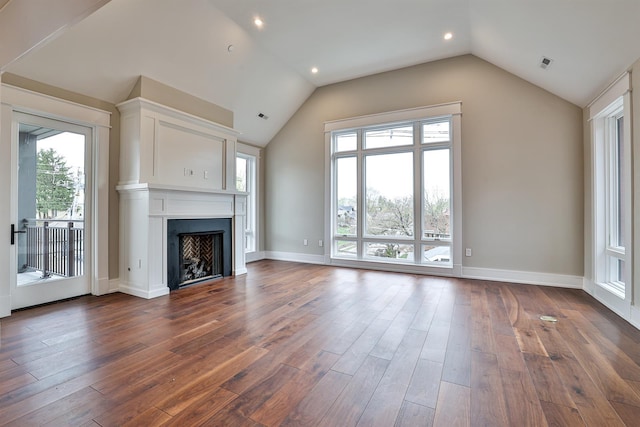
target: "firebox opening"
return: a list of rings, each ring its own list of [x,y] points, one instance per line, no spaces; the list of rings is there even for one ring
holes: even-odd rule
[[[185,286],[205,280],[222,277],[222,232],[201,232],[195,233],[179,234],[180,258],[181,274],[179,286]]]
[[[232,218],[204,218],[202,219],[167,219],[167,284],[171,290],[177,290],[183,287],[215,278],[231,276],[232,270],[232,254],[233,250],[232,235]]]

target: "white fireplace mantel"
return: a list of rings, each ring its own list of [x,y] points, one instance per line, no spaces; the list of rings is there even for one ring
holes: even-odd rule
[[[235,164],[237,131],[208,121],[137,97],[118,105],[121,115],[121,140],[120,181],[117,187],[120,197],[120,291],[144,298],[153,298],[169,293],[167,278],[167,221],[171,219],[232,218],[232,275],[245,274],[244,234],[246,218],[246,194],[235,191]]]

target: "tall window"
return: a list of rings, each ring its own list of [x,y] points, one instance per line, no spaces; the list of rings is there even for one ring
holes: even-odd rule
[[[594,268],[595,296],[617,312],[624,315],[630,306],[632,276],[631,247],[631,185],[630,128],[625,116],[628,111],[629,99],[629,90],[628,77],[624,76],[617,83],[590,107],[590,117],[592,125],[593,189],[593,235],[594,247],[593,264]]]
[[[454,205],[453,173],[454,169],[454,117],[459,127],[459,116],[452,114],[412,117],[408,120],[366,125],[361,118],[352,120],[365,125],[354,128],[332,130],[330,134],[331,198],[331,256],[334,260],[396,263],[451,268],[454,263],[453,257],[454,231],[452,222]],[[394,118],[405,115],[414,116],[419,112],[430,113],[430,108],[392,113]],[[337,127],[352,121],[348,119],[342,123],[331,124],[324,127]],[[376,116],[372,120],[379,121],[384,117]]]
[[[608,158],[606,164],[606,176],[609,182],[606,192],[607,216],[606,220],[608,240],[606,250],[608,259],[607,276],[608,282],[624,293],[625,281],[624,267],[625,261],[625,225],[624,221],[625,201],[624,159],[624,119],[622,107],[615,114],[607,118],[608,136],[605,141]]]
[[[238,191],[247,192],[247,206],[245,236],[245,253],[255,252],[257,249],[257,156],[239,152],[236,157],[236,187]]]

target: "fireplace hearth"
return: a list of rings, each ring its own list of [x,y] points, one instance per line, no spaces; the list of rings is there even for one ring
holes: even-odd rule
[[[216,218],[214,219],[172,219],[167,221],[167,277],[169,288],[173,290],[216,278],[231,275],[231,262],[232,246],[231,219],[226,218],[222,219]]]

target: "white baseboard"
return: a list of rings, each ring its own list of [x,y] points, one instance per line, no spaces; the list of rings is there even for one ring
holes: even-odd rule
[[[317,255],[297,253],[284,252],[274,251],[265,251],[265,258],[268,259],[283,261],[288,261],[304,263],[314,264],[318,264],[325,265],[325,260],[324,255]]]
[[[170,294],[169,293],[169,288],[165,286],[161,288],[150,291],[145,291],[122,284],[121,283],[118,290],[123,293],[142,298],[146,299],[150,299]]]
[[[246,268],[243,268],[235,270],[232,273],[233,276],[237,276],[247,274],[247,270]]]
[[[590,279],[585,277],[584,279],[583,277],[583,285],[582,289],[593,297],[595,290],[595,283]]]
[[[263,251],[259,251],[255,252],[251,252],[246,254],[246,262],[248,263],[257,261],[262,260],[266,258],[265,252]]]
[[[109,286],[108,293],[114,293],[119,291],[120,285],[120,280],[119,278],[109,279]]]
[[[462,267],[462,277],[466,278],[515,283],[549,286],[577,289],[583,289],[583,277],[579,276],[564,275],[547,273],[492,269],[472,267]]]
[[[635,328],[640,329],[640,309],[635,306],[631,306],[630,318],[628,320]]]
[[[361,262],[353,262],[331,259],[327,262],[324,255],[314,255],[288,252],[268,251],[264,253],[266,259],[338,266],[370,269],[411,273],[416,274],[427,274],[504,282],[549,286],[577,289],[584,289],[583,277],[577,276],[535,272],[457,266],[453,269],[426,269],[422,266],[397,264],[385,264]]]
[[[11,315],[11,299],[10,295],[6,295],[4,296],[0,296],[0,318],[5,317],[7,317]]]

